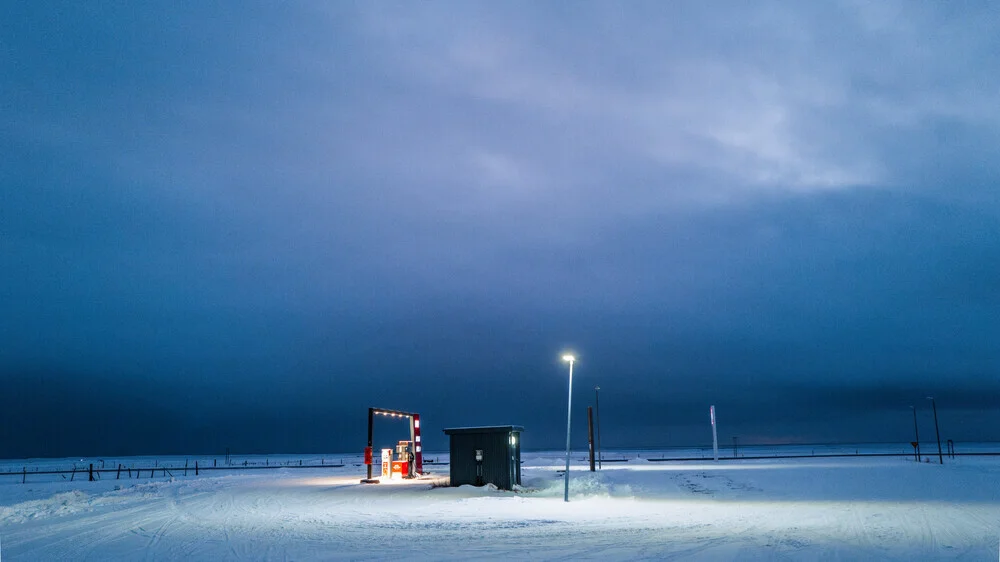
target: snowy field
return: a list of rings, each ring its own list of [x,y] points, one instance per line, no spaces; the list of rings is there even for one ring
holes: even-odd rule
[[[60,475],[29,474],[22,485],[22,467],[62,468],[88,465],[95,460],[0,461],[0,479],[0,558],[5,562],[24,560],[205,560],[474,559],[839,560],[997,560],[1000,556],[1000,456],[945,458],[946,464],[915,462],[912,457],[866,457],[653,462],[649,458],[706,456],[705,450],[614,452],[607,456],[629,461],[606,464],[601,472],[589,473],[579,453],[574,454],[570,503],[563,503],[560,453],[523,453],[523,489],[513,492],[471,487],[433,487],[448,472],[448,465],[430,465],[427,478],[370,485],[358,483],[364,472],[357,456],[238,458],[234,463],[324,463],[323,467],[192,474],[170,468],[172,476],[135,479],[104,472],[95,483],[77,474],[72,482]],[[106,467],[156,464],[183,465],[184,458],[103,460]],[[830,453],[830,448],[743,449],[740,454]],[[903,452],[904,447],[849,447],[836,452]]]

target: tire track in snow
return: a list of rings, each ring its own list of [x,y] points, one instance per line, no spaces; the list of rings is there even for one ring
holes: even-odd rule
[[[826,497],[801,499],[800,490],[815,491],[812,484],[754,474],[755,484],[770,490],[750,490],[742,473],[731,477],[693,476],[691,471],[665,472],[648,470],[606,475],[567,505],[561,501],[561,489],[526,495],[454,489],[433,491],[415,486],[362,487],[343,483],[347,479],[293,478],[289,476],[213,478],[159,484],[129,503],[112,504],[114,493],[91,497],[89,511],[12,525],[14,559],[193,559],[319,559],[387,556],[397,544],[407,545],[406,559],[532,558],[557,559],[595,558],[728,560],[747,559],[895,559],[982,558],[984,553],[996,554],[996,526],[1000,511],[995,501],[943,503],[944,493],[899,501],[873,487],[871,500],[852,501]],[[692,493],[676,474],[685,474],[714,494]],[[612,486],[626,483],[630,497],[617,497]],[[853,482],[845,477],[836,484],[847,487]],[[51,538],[53,546],[46,548],[42,541]],[[10,542],[5,528],[5,554]]]
[[[132,523],[136,517],[148,513],[156,513],[159,509],[159,500],[144,492],[140,503],[110,504],[98,505],[87,513],[64,519],[33,522],[8,535],[8,548],[24,549],[25,555],[34,558],[37,553],[37,559],[86,559],[86,553],[121,536],[120,530],[123,526],[129,529],[136,527]],[[94,518],[101,520],[101,525],[94,526]]]

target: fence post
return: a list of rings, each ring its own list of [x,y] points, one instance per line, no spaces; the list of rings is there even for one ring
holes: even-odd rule
[[[127,467],[128,474],[128,478],[131,479],[132,477],[131,471],[131,467]]]
[[[72,470],[71,477],[71,482],[74,480],[75,476],[76,467],[74,462],[73,472]]]
[[[197,476],[199,473],[199,467],[198,462],[196,459],[195,466],[195,475]]]
[[[89,477],[88,481],[94,481],[93,470],[93,463],[90,463],[89,466]]]
[[[185,461],[184,472],[184,476],[187,476],[188,462],[187,458]]]
[[[26,467],[27,466],[23,467],[22,480],[22,484],[26,483]]]
[[[116,476],[116,480],[120,479],[120,474],[122,466],[119,462]]]

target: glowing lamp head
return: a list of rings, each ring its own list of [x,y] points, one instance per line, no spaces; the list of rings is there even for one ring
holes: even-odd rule
[[[569,362],[573,362],[575,361],[575,357],[570,354],[566,354],[562,356],[562,360],[565,361]]]

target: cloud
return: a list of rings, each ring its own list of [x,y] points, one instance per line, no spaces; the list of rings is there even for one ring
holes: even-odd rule
[[[955,65],[954,60],[982,60],[994,42],[978,15],[995,18],[995,14],[962,14],[947,18],[944,26],[935,25],[942,13],[932,8],[873,7],[852,4],[794,8],[770,4],[664,8],[639,4],[620,11],[591,5],[571,17],[545,6],[508,10],[473,4],[439,13],[402,14],[376,6],[364,12],[370,35],[403,80],[460,102],[476,102],[500,114],[530,115],[533,125],[519,129],[524,136],[540,133],[555,140],[543,155],[567,182],[593,176],[615,159],[640,160],[668,175],[687,168],[719,173],[723,181],[689,187],[718,202],[718,191],[755,192],[845,189],[892,184],[898,171],[874,136],[913,128],[937,119],[952,119],[996,128],[996,111],[988,111],[996,91],[996,80],[984,77],[977,63]],[[557,122],[569,135],[543,128]],[[546,27],[559,21],[559,32]]]
[[[546,355],[571,344],[610,379],[657,382],[664,370],[684,374],[677,386],[649,385],[650,404],[683,394],[695,412],[700,381],[758,384],[763,394],[794,379],[853,386],[870,378],[896,388],[927,387],[949,375],[975,381],[996,366],[995,330],[998,165],[993,148],[1000,142],[997,11],[975,5],[724,3],[545,4],[464,2],[460,4],[348,3],[288,6],[249,4],[235,12],[193,2],[181,9],[24,5],[1,23],[4,100],[0,108],[0,235],[0,296],[8,313],[0,323],[0,364],[163,378],[178,372],[180,385],[211,375],[222,392],[246,391],[245,407],[254,407],[254,390],[294,374],[298,383],[334,375],[347,380],[329,407],[350,408],[370,398],[371,377],[399,377],[398,401],[417,396],[443,410],[489,392],[501,372],[526,385],[547,376]],[[456,383],[446,400],[410,383],[399,374]],[[548,419],[533,406],[521,412],[542,425]],[[282,397],[291,409],[304,398],[295,394]]]

